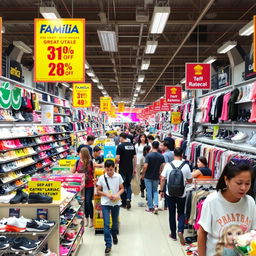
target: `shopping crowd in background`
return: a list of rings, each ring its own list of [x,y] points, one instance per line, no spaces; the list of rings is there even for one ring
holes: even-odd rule
[[[170,231],[169,237],[173,240],[179,240],[182,245],[185,245],[184,233],[185,223],[186,185],[191,183],[193,178],[207,177],[211,177],[212,173],[208,166],[207,159],[201,155],[198,159],[196,167],[192,167],[184,158],[184,153],[182,147],[175,147],[175,141],[170,132],[162,141],[159,136],[155,136],[140,128],[135,130],[129,129],[106,134],[108,138],[112,138],[116,146],[116,155],[115,162],[111,160],[104,161],[101,155],[101,149],[97,146],[92,148],[95,138],[89,135],[86,142],[78,147],[77,152],[80,157],[75,166],[72,172],[82,172],[86,174],[85,199],[85,206],[86,226],[93,227],[93,204],[92,206],[94,183],[96,182],[97,192],[101,196],[101,200],[104,223],[104,237],[106,246],[105,253],[107,254],[111,251],[112,245],[117,243],[119,207],[123,207],[129,210],[136,205],[131,205],[132,199],[132,194],[131,181],[135,178],[139,187],[141,198],[145,198],[147,203],[146,212],[158,214],[159,210],[159,200],[165,199],[163,209],[169,211],[169,217],[168,219]],[[234,245],[229,248],[221,247],[227,254],[224,253],[214,254],[215,247],[218,242],[217,228],[212,219],[216,219],[216,214],[214,208],[214,203],[220,207],[218,209],[224,216],[226,212],[234,211],[234,205],[239,203],[239,211],[246,215],[250,214],[250,220],[255,213],[255,204],[247,194],[250,192],[253,176],[252,172],[248,164],[236,164],[232,162],[225,167],[217,186],[217,191],[210,196],[206,198],[201,214],[202,217],[198,223],[199,228],[198,233],[200,239],[198,246],[200,256],[211,255],[237,255],[233,253]],[[105,167],[105,173],[97,181],[93,180],[93,170],[98,167]],[[256,227],[255,218],[249,222],[247,229]],[[110,212],[112,219],[112,226],[110,229]],[[226,209],[227,204],[230,208]]]

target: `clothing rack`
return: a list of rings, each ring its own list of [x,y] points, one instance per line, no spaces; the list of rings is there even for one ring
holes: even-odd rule
[[[215,187],[216,187],[218,180],[219,179],[209,178],[195,178],[194,180],[193,178],[193,183],[195,188],[197,188],[198,185],[211,185],[211,186],[215,185]]]

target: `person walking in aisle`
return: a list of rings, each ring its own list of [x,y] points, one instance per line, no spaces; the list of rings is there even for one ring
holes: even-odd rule
[[[150,134],[150,135],[147,136],[148,142],[149,145],[152,146],[152,144],[155,138],[154,137],[154,136]]]
[[[141,197],[143,198],[145,197],[144,192],[145,186],[142,186],[141,181],[141,174],[145,159],[143,155],[143,151],[144,147],[148,145],[148,141],[146,136],[145,134],[141,134],[140,136],[139,134],[138,142],[135,146],[135,148],[137,160],[136,174],[138,182],[140,183],[141,193]]]
[[[200,256],[210,256],[215,255],[219,256],[226,255],[241,255],[236,253],[234,241],[234,235],[241,234],[256,229],[256,210],[255,201],[252,196],[254,173],[249,161],[245,159],[232,159],[224,168],[217,184],[216,191],[209,195],[204,202],[203,205],[199,222],[198,239],[198,248]]]
[[[169,131],[168,135],[164,140],[164,141],[168,141],[169,143],[169,150],[173,151],[175,147],[175,141],[172,137],[171,131],[170,133]]]
[[[128,209],[132,208],[131,207],[131,198],[132,194],[131,187],[131,182],[132,178],[136,173],[136,165],[137,161],[136,158],[136,154],[134,145],[130,142],[127,141],[127,137],[126,133],[121,133],[120,136],[120,140],[121,144],[117,146],[116,157],[116,163],[119,163],[119,172],[121,175],[124,181],[124,185],[125,191],[121,196],[122,200],[122,207],[126,207]]]
[[[91,158],[93,157],[93,153],[92,146],[94,144],[95,138],[93,135],[88,135],[86,140],[87,140],[86,144],[82,144],[77,148],[77,152],[79,155],[80,150],[84,147],[86,147],[89,151]]]
[[[72,173],[84,173],[85,175],[85,208],[84,208],[86,220],[85,222],[85,226],[89,226],[91,229],[93,226],[93,206],[92,202],[94,193],[94,180],[93,182],[94,172],[93,163],[91,159],[89,151],[87,148],[88,147],[84,147],[80,150],[79,154],[80,160],[77,160],[77,161],[73,169],[72,168]],[[90,225],[89,222],[89,216],[90,218]]]
[[[99,146],[95,146],[93,149],[93,162],[94,168],[103,168],[104,166],[104,158],[101,154],[101,148]]]
[[[112,245],[112,238],[113,240],[113,244],[118,244],[117,232],[118,234],[118,220],[120,207],[121,203],[120,196],[124,191],[123,180],[120,174],[115,172],[115,164],[113,160],[106,160],[104,165],[105,169],[105,174],[100,176],[97,182],[97,194],[101,196],[101,201],[102,209],[104,224],[104,238],[106,247],[105,249],[105,253],[108,254],[110,253]],[[112,226],[110,230],[110,212],[111,214],[112,222]]]
[[[164,158],[166,163],[171,162],[174,160],[174,155],[173,151],[170,150],[170,145],[168,141],[164,141],[163,144],[162,149]]]
[[[160,193],[162,198],[164,197],[164,190],[166,194],[167,204],[169,211],[169,224],[171,232],[170,236],[173,240],[177,240],[176,233],[176,208],[177,206],[178,218],[178,235],[180,239],[180,243],[183,245],[185,244],[185,240],[183,236],[184,229],[185,215],[185,207],[186,195],[185,186],[186,182],[191,184],[192,180],[192,175],[189,166],[182,159],[183,152],[181,148],[174,148],[174,160],[170,163],[166,164],[161,175]],[[180,196],[170,194],[169,187],[175,186],[179,185],[183,187],[183,194]],[[177,184],[178,176],[181,180],[182,184]],[[177,191],[180,190],[180,187],[177,187]],[[176,184],[170,184],[175,181]]]
[[[152,151],[146,155],[143,169],[141,178],[144,179],[145,184],[147,192],[148,208],[145,210],[149,212],[154,212],[156,215],[158,212],[158,192],[157,187],[158,189],[159,181],[160,173],[161,173],[164,166],[164,157],[158,152],[159,146],[159,142],[157,141],[153,141],[152,146]]]

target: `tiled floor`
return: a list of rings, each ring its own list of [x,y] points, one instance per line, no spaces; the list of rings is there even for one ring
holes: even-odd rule
[[[168,217],[168,211],[161,211],[158,215],[154,215],[151,213],[145,212],[145,207],[137,207],[137,202],[142,199],[138,196],[132,200],[132,208],[128,211],[124,209],[121,209],[120,218],[120,228],[119,241],[118,245],[113,245],[111,253],[112,256],[184,256],[185,254],[183,249],[179,242],[172,241],[168,236],[169,232]],[[104,255],[104,251],[105,247],[103,235],[95,235],[94,229],[85,228],[84,242],[81,247],[78,254],[80,256],[99,256]]]

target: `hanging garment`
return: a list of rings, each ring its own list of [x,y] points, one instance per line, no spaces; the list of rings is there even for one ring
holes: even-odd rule
[[[238,100],[237,99],[239,94],[239,90],[237,88],[232,91],[230,99],[228,103],[228,118],[232,120],[233,121],[235,121],[237,119],[238,111],[238,105],[234,103]]]
[[[223,99],[223,103],[222,112],[220,119],[222,121],[227,121],[229,120],[228,113],[228,103],[231,96],[231,92],[230,92],[226,94],[225,95]]]

